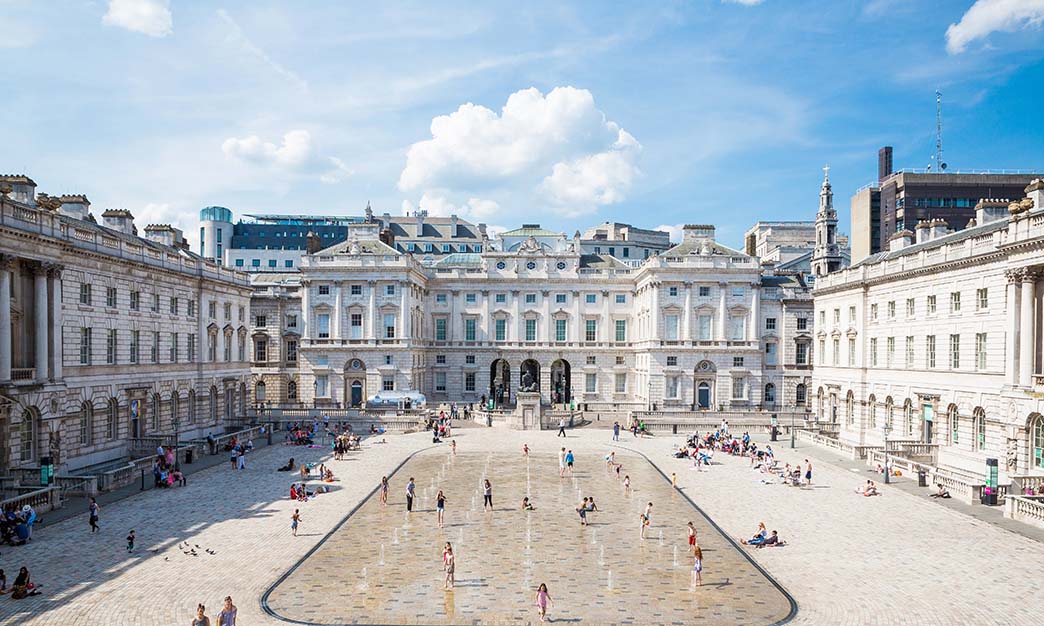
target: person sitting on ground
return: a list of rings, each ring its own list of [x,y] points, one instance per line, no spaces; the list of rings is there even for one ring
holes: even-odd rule
[[[296,487],[296,483],[295,483],[291,485],[290,489],[289,496],[291,500],[297,500],[298,498],[298,493]]]
[[[760,545],[765,541],[767,533],[764,522],[759,522],[758,529],[756,533],[748,540],[747,539],[741,540],[741,543],[745,545]]]
[[[592,511],[599,511],[594,501],[593,497],[589,497],[588,500],[587,511],[591,512]]]
[[[521,510],[526,511],[530,511],[535,510],[528,496],[525,496],[522,501]]]
[[[254,448],[254,443],[253,445],[252,439],[248,439],[245,450],[249,452],[250,451]]]
[[[947,499],[952,497],[949,493],[941,483],[937,484],[938,491],[934,494],[930,494],[930,497]]]
[[[334,475],[332,471],[328,467],[323,474],[323,482],[334,482]]]
[[[290,457],[287,464],[277,469],[277,471],[292,471],[295,469],[295,465],[294,458]]]
[[[12,599],[19,599],[40,594],[39,586],[30,581],[30,575],[28,569],[22,566],[12,586]]]
[[[782,547],[786,543],[779,539],[777,531],[773,530],[770,535],[762,543],[755,546],[759,549],[765,547]]]
[[[187,480],[183,472],[179,469],[175,469],[171,475],[172,482],[176,483],[180,486],[186,486]]]

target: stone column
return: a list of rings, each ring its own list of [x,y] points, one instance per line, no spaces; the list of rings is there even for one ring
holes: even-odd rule
[[[1035,324],[1034,311],[1035,283],[1038,277],[1038,272],[1028,268],[1022,273],[1021,280],[1020,327],[1019,381],[1020,385],[1028,387],[1033,385],[1032,377],[1035,363]]]
[[[397,334],[404,341],[408,340],[410,335],[409,312],[410,292],[409,294],[410,282],[400,282],[400,328]]]
[[[659,341],[660,335],[659,331],[660,311],[659,283],[655,282],[651,285],[650,322],[650,336],[653,341]]]
[[[688,342],[692,340],[691,333],[692,296],[693,283],[690,281],[685,281],[684,316],[682,322],[682,340]]]
[[[602,303],[602,324],[603,329],[601,335],[607,345],[615,340],[615,332],[611,325],[611,320],[609,308],[609,304],[610,292],[606,290],[601,291]]]
[[[726,327],[728,319],[727,312],[727,295],[728,283],[724,281],[720,281],[719,286],[720,295],[718,311],[718,328],[716,333],[718,341],[726,342],[727,334],[727,329]]]
[[[11,273],[14,263],[14,258],[10,255],[0,254],[0,382],[5,382],[11,380],[12,358],[12,328],[10,291],[11,293]]]
[[[571,338],[567,337],[569,339],[574,343],[580,343],[583,339],[583,322],[581,318],[580,307],[580,299],[581,295],[579,291],[572,291],[571,294],[573,301],[573,332]]]
[[[1011,269],[1004,272],[1007,280],[1006,306],[1007,312],[1005,367],[1005,382],[1010,385],[1017,385],[1019,381],[1019,364],[1018,356],[1020,324],[1019,291],[1019,285],[1021,274],[1020,270]]]
[[[50,282],[51,325],[50,333],[52,348],[50,367],[50,375],[52,380],[58,381],[62,379],[63,356],[64,352],[62,328],[63,318],[62,295],[62,274],[63,266],[56,264],[52,264],[49,270]]]
[[[553,321],[551,318],[551,303],[550,292],[545,290],[541,292],[542,301],[544,312],[544,324],[545,332],[543,341],[549,346],[554,340],[554,334]]]
[[[513,317],[509,337],[509,341],[516,342],[521,342],[523,339],[523,326],[524,322],[521,315],[521,310],[520,291],[515,290],[511,292]]]
[[[35,372],[37,380],[43,382],[48,380],[48,271],[44,265],[38,265],[34,270],[35,340]]]
[[[486,343],[490,343],[495,341],[495,324],[493,316],[494,296],[487,290],[482,291],[484,316],[485,338]],[[479,389],[477,384],[476,389]]]
[[[760,285],[752,282],[751,289],[752,293],[751,302],[751,312],[748,331],[749,341],[756,342],[760,342]]]
[[[333,286],[335,290],[335,303],[333,320],[332,337],[338,341],[342,339],[343,292],[343,284],[339,281],[334,281]]]
[[[377,308],[376,303],[377,281],[371,280],[367,282],[369,294],[369,316],[367,338],[371,341],[376,342],[378,336],[377,331]]]
[[[310,328],[310,294],[311,282],[306,280],[301,280],[301,317],[300,324],[302,344],[307,341],[311,341]]]

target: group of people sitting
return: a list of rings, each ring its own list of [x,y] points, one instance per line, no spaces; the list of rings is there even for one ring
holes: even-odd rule
[[[298,501],[305,502],[310,498],[322,493],[328,493],[330,490],[327,485],[320,485],[313,491],[309,491],[306,484],[304,482],[300,483],[293,483],[290,488],[289,495],[290,499]]]
[[[781,539],[780,539],[776,530],[772,530],[771,533],[767,533],[765,523],[760,521],[757,532],[749,539],[740,539],[743,545],[760,548],[769,547],[781,547],[787,544]]]
[[[867,480],[865,485],[860,489],[857,490],[857,492],[866,497],[875,496],[880,495],[876,485],[873,480]],[[948,495],[945,497],[949,497]]]
[[[353,450],[360,450],[360,437],[349,431],[334,438],[334,456],[335,460],[342,460],[344,453]]]
[[[0,517],[0,541],[11,546],[23,545],[32,538],[32,529],[37,517],[36,512],[30,505],[26,504],[19,509],[12,505],[7,506]]]
[[[31,582],[30,575],[28,569],[22,566],[12,585],[8,588],[6,575],[3,569],[0,569],[0,594],[10,594],[13,599],[22,599],[26,597],[40,594],[40,585]]]
[[[161,446],[157,448],[156,458],[153,463],[152,472],[154,479],[154,486],[158,488],[168,488],[179,485],[184,486],[187,482],[185,476],[175,465],[175,452],[173,446]]]

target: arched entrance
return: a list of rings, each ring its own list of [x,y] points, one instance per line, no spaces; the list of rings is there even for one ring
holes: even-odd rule
[[[697,384],[697,409],[710,409],[712,400],[711,393],[711,387],[709,383],[704,381]]]
[[[553,404],[560,404],[567,405],[572,401],[571,390],[571,367],[568,361],[562,359],[558,359],[551,364],[551,400]]]
[[[696,410],[706,410],[712,408],[714,401],[714,393],[716,369],[715,365],[709,360],[701,360],[696,366],[694,372],[694,398],[693,403]]]
[[[540,367],[538,362],[532,359],[528,359],[523,361],[520,368],[519,392],[529,392],[540,393]]]
[[[352,407],[357,407],[361,406],[364,400],[364,392],[363,394],[364,387],[363,382],[357,379],[350,382],[350,392],[349,405]]]
[[[353,358],[346,363],[344,377],[345,387],[344,385],[345,405],[350,408],[359,408],[364,406],[366,399],[366,368],[364,363],[361,359]]]
[[[498,408],[509,405],[512,401],[510,386],[510,367],[506,360],[502,359],[497,359],[492,362],[490,372],[490,380],[489,397],[494,408]]]

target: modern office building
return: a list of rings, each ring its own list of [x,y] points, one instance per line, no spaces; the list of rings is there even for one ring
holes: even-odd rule
[[[851,199],[851,236],[852,258],[857,261],[887,249],[890,236],[904,229],[912,230],[921,220],[942,219],[951,230],[963,229],[974,216],[977,203],[983,198],[1004,199],[1016,199],[1022,197],[1024,188],[1033,180],[1044,175],[1040,172],[1013,170],[954,170],[909,169],[892,170],[892,147],[886,146],[879,151],[879,169],[877,181],[860,188]]]

